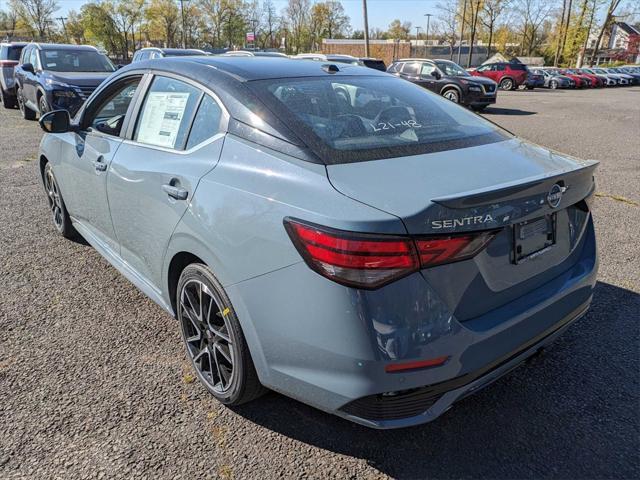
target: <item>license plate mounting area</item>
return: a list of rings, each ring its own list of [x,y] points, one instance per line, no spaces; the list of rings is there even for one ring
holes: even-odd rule
[[[545,251],[556,243],[556,213],[552,214],[516,224],[513,228],[513,262],[516,264],[532,259],[544,253]]]

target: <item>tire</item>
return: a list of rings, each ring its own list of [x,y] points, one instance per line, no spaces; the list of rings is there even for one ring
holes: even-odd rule
[[[36,113],[28,108],[24,103],[23,93],[21,88],[19,88],[17,94],[18,106],[22,115],[25,120],[36,120]]]
[[[244,336],[231,302],[211,270],[204,264],[195,263],[187,266],[181,274],[175,294],[177,317],[180,324],[183,341],[187,355],[201,383],[218,401],[228,406],[237,406],[253,400],[264,394],[266,390],[260,383]]]
[[[0,87],[0,100],[5,108],[8,109],[14,109],[16,106],[16,98],[12,95],[9,94]]]
[[[46,163],[43,172],[43,184],[48,201],[52,216],[52,220],[57,231],[64,237],[71,240],[77,239],[79,235],[73,226],[65,204],[61,194],[50,163]]]
[[[442,92],[442,96],[447,99],[453,102],[454,103],[459,104],[460,102],[460,95],[458,91],[454,88],[450,88]]]
[[[40,118],[45,114],[51,110],[47,101],[45,95],[41,94],[38,99],[39,115]]]
[[[508,78],[504,78],[500,81],[499,85],[500,89],[505,90],[512,90],[516,87],[512,79]]]
[[[553,89],[557,89],[558,87],[558,82],[554,80],[553,79],[550,83],[550,88]]]

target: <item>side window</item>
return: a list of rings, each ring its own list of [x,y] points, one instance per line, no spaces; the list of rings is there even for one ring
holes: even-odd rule
[[[216,101],[208,95],[205,95],[199,107],[190,132],[186,148],[189,149],[203,142],[212,137],[220,131],[220,123],[222,115],[222,110]]]
[[[435,65],[431,65],[431,64],[426,63],[422,65],[421,72],[421,76],[431,76],[432,74],[436,69]]]
[[[186,142],[190,124],[202,94],[200,90],[184,82],[163,76],[156,76],[146,95],[139,117],[134,138],[137,142],[168,148],[182,150]]]
[[[30,53],[32,47],[27,47],[23,49],[20,60],[20,64],[29,63]]]
[[[30,63],[33,65],[34,69],[37,69],[38,63],[37,56],[38,58],[38,52],[37,48],[32,48],[30,52],[30,55],[28,63]]]
[[[121,84],[110,94],[103,100],[98,99],[98,105],[94,108],[90,107],[93,113],[89,115],[88,126],[100,132],[110,135],[119,136],[129,107],[140,82],[140,77],[135,77]]]
[[[409,75],[417,75],[419,70],[420,64],[418,63],[408,63],[406,64],[405,64],[403,69],[403,73]]]
[[[482,72],[489,71],[490,69],[490,65],[485,65],[481,66],[476,69],[478,72]]]
[[[496,69],[498,71],[505,71],[506,69],[505,65],[503,64],[498,64]]]

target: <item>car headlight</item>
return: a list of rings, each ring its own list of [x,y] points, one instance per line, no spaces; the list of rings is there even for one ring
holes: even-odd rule
[[[54,97],[61,98],[70,98],[75,97],[75,92],[71,90],[55,90],[53,93]]]
[[[67,88],[72,88],[69,84],[56,80],[49,78],[48,77],[45,81],[46,85]]]
[[[482,92],[482,88],[480,86],[476,85],[470,85],[469,87],[469,91],[478,92]]]

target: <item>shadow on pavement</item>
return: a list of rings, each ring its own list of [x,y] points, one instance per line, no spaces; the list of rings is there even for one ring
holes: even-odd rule
[[[508,115],[513,116],[525,116],[534,115],[538,112],[527,111],[518,109],[514,109],[494,107],[488,107],[481,113],[486,114]]]
[[[640,473],[640,450],[638,405],[640,372],[640,294],[611,285],[598,282],[591,310],[542,355],[533,359],[484,390],[458,403],[448,412],[432,423],[412,428],[388,431],[371,430],[322,412],[280,395],[270,394],[255,402],[235,409],[236,413],[264,427],[302,442],[341,454],[364,459],[382,473],[398,478],[461,478],[638,478]]]

